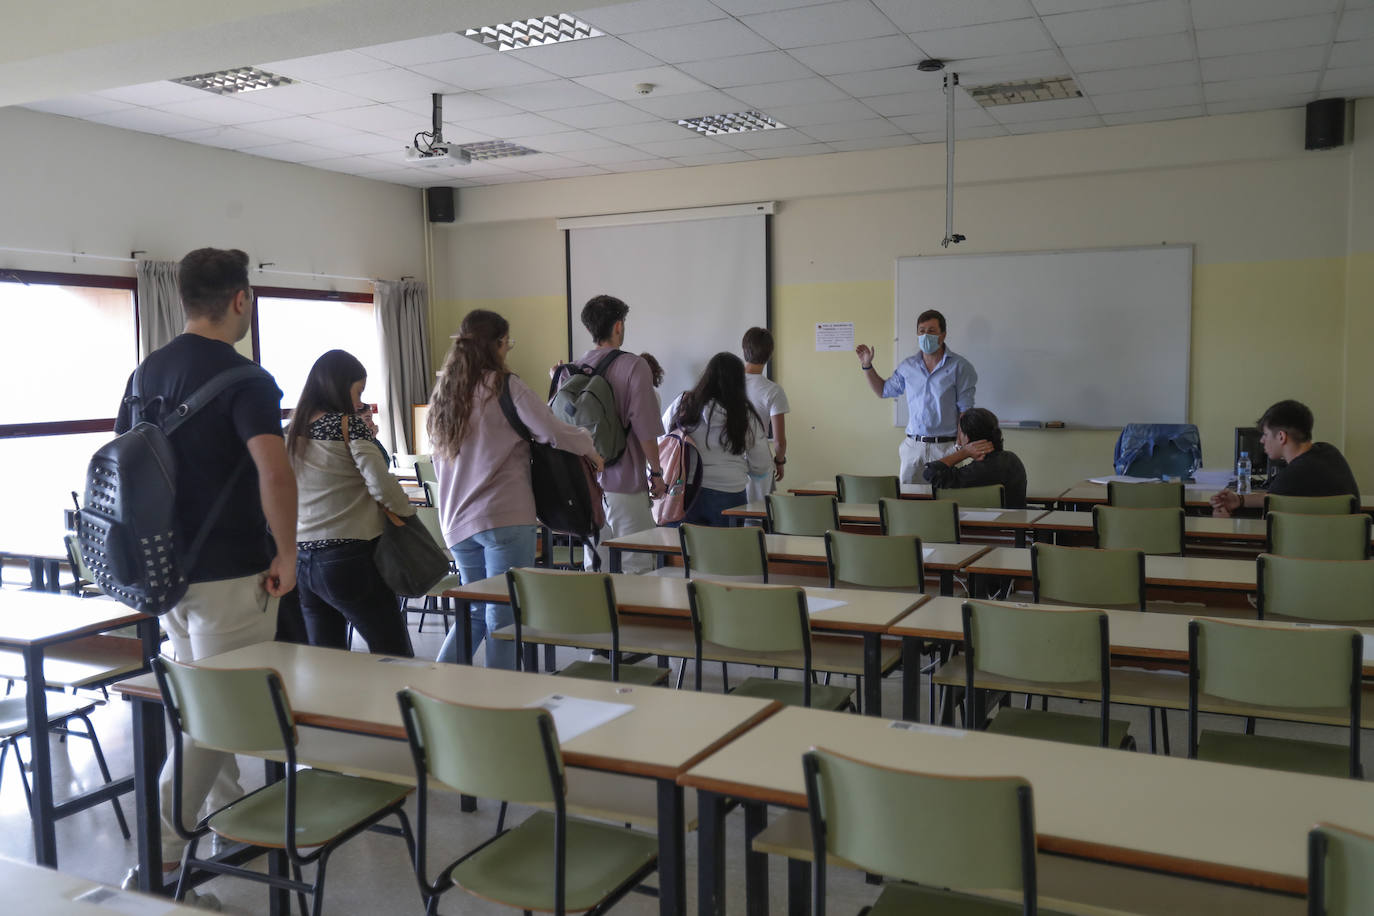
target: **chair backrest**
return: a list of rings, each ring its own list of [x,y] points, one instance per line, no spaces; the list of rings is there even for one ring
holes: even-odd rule
[[[1370,557],[1372,518],[1364,514],[1336,515],[1313,515],[1271,511],[1267,516],[1267,552],[1275,555],[1313,559],[1340,560],[1364,560]]]
[[[541,708],[493,708],[468,705],[440,699],[408,687],[397,693],[418,776],[422,784],[428,776],[458,791],[480,797],[529,804],[549,804],[561,800],[565,790],[562,760],[551,713]]]
[[[64,542],[69,561],[71,563],[74,574],[78,582],[84,582],[94,585],[94,578],[86,564],[80,548],[78,536],[72,532],[64,536]]]
[[[920,593],[924,590],[924,573],[922,541],[919,537],[907,535],[869,535],[838,531],[826,532],[825,542],[830,584],[834,588],[840,582],[875,588],[910,589]]]
[[[1198,618],[1189,622],[1190,677],[1198,694],[1255,706],[1265,706],[1277,709],[1349,709],[1359,698],[1352,698],[1352,670],[1358,695],[1362,656],[1362,636],[1353,628],[1301,628],[1271,624]]]
[[[933,491],[935,499],[955,500],[963,508],[1005,508],[1005,486],[1000,484],[973,487],[953,488],[938,488]]]
[[[1320,824],[1309,832],[1308,916],[1363,916],[1374,911],[1374,836],[1327,824]]]
[[[1093,507],[1093,521],[1097,547],[1111,549],[1130,549],[1156,555],[1181,555],[1184,549],[1185,513],[1182,507],[1162,508],[1126,508],[1099,505]]]
[[[440,519],[438,506],[416,506],[416,515],[433,539],[436,544],[447,551],[448,547]]]
[[[576,634],[616,632],[617,616],[613,583],[609,574],[589,572],[559,572],[516,568],[507,571],[506,578],[517,630],[526,627],[558,633]]]
[[[437,477],[431,456],[417,456],[414,467],[417,480],[424,491],[427,503],[437,507],[438,485]]]
[[[768,531],[780,534],[808,536],[822,536],[826,531],[839,527],[836,498],[822,495],[788,495],[775,493],[766,495]]]
[[[928,543],[959,543],[959,503],[950,499],[922,500],[909,500],[885,498],[878,502],[882,535],[913,535]]]
[[[840,502],[859,503],[876,503],[883,498],[897,498],[901,495],[898,476],[868,476],[844,474],[837,474],[835,479],[838,498]]]
[[[1034,602],[1145,610],[1144,551],[1062,547],[1037,542],[1030,548]]]
[[[1180,481],[1137,483],[1127,483],[1115,481],[1108,481],[1108,504],[1115,507],[1143,509],[1148,508],[1184,508],[1184,484]]]
[[[809,621],[804,590],[794,586],[758,586],[693,580],[688,583],[689,604],[699,652],[701,641],[744,651],[807,651],[810,643]]]
[[[167,709],[180,731],[200,743],[233,753],[251,753],[281,749],[296,742],[294,721],[279,673],[269,668],[220,669],[184,664],[162,657],[153,659],[153,667]]]
[[[1360,514],[1360,501],[1352,494],[1314,497],[1270,494],[1264,497],[1264,512],[1282,512],[1312,515],[1337,515]]]
[[[1311,620],[1329,622],[1374,624],[1374,560],[1352,561],[1319,560],[1263,554],[1257,558],[1257,605],[1260,618]]]
[[[765,583],[768,577],[766,541],[762,528],[756,526],[732,528],[684,524],[678,529],[684,565],[684,575],[690,577],[693,572],[712,575],[733,576],[760,576]]]
[[[1034,912],[1036,896],[1035,832],[1031,784],[1019,777],[973,777],[919,773],[872,764],[829,749],[818,748],[803,756],[816,867],[823,870],[827,853],[853,863],[866,871],[941,888],[1022,890],[1024,912]],[[912,829],[915,824],[940,825],[938,829]]]

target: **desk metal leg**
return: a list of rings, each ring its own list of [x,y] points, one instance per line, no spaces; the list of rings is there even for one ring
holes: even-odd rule
[[[943,596],[953,596],[953,585],[954,577],[953,570],[942,570],[940,573],[940,594]]]
[[[684,916],[686,909],[686,876],[684,790],[673,781],[665,779],[657,782],[657,815],[659,847],[659,916]]]
[[[283,888],[269,887],[269,916],[290,916],[291,912],[290,892]],[[291,877],[288,858],[284,849],[268,851],[268,874],[274,877],[285,878]],[[279,761],[264,761],[265,779],[268,784],[277,782],[285,778],[285,765]]]
[[[541,551],[543,559],[543,566],[547,568],[552,568],[555,566],[553,552],[552,532],[547,526],[540,526]]]
[[[458,629],[457,637],[458,641],[457,659],[459,664],[471,665],[473,650],[471,625],[472,619],[472,602],[465,600],[457,600],[454,609],[455,620],[454,624]]]
[[[47,721],[46,685],[43,669],[44,652],[42,646],[28,646],[24,650],[27,692],[26,703],[31,750],[32,790],[32,823],[36,863],[41,865],[57,868],[54,805],[51,772],[51,760]]]
[[[808,916],[812,913],[811,900],[811,884],[810,863],[801,860],[789,859],[787,865],[788,890],[787,895],[787,908],[788,916]]]
[[[28,560],[31,579],[31,589],[35,591],[45,591],[46,587],[44,577],[43,562],[38,558],[32,557]]]
[[[767,824],[767,806],[759,802],[744,802],[745,832],[746,916],[767,916],[769,903],[768,859],[766,854],[754,850],[753,845],[755,837],[764,830]]]
[[[132,699],[132,706],[137,836],[136,840],[140,890],[151,893],[172,894],[174,887],[162,887],[160,804],[158,786],[159,774],[166,756],[166,737],[161,703],[152,700]]]
[[[698,916],[722,916],[725,912],[725,799],[717,793],[698,790]]]
[[[622,573],[622,551],[618,548],[608,548],[609,556],[608,564],[610,573]]]
[[[1027,541],[1027,531],[1024,529],[1015,529],[1015,546],[1018,548],[1025,548]]]
[[[902,720],[919,722],[919,704],[921,657],[923,649],[923,641],[915,637],[902,637]]]
[[[879,633],[863,633],[863,656],[864,682],[862,691],[863,711],[866,716],[881,716],[881,641]]]

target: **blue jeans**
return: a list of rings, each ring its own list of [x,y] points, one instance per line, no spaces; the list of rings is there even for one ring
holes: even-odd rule
[[[527,524],[495,528],[480,532],[450,548],[458,564],[461,581],[466,584],[488,577],[504,574],[509,568],[534,566],[536,545],[535,529]],[[513,623],[513,614],[509,603],[484,605],[483,613],[479,613],[480,605],[474,606],[471,621],[471,642],[474,652],[479,644],[489,633]],[[515,669],[515,656],[514,640],[487,640],[487,667]],[[456,626],[448,635],[440,650],[438,662],[458,663],[458,639]]]
[[[722,515],[723,511],[746,503],[746,491],[727,492],[709,489],[703,487],[692,506],[685,514],[681,522],[719,527],[728,527],[731,521]]]

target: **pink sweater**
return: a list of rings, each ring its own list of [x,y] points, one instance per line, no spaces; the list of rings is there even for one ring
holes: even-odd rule
[[[448,459],[434,453],[433,462],[438,482],[440,519],[447,545],[451,547],[483,531],[501,527],[537,524],[531,480],[529,444],[518,436],[503,413],[499,402],[500,378],[493,372],[487,379],[488,388],[473,406],[468,434],[456,458]],[[543,400],[518,378],[510,375],[510,391],[518,414],[537,440],[587,457],[595,455],[594,443],[586,431],[558,420]]]

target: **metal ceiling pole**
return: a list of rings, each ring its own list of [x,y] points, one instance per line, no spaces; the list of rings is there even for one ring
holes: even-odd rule
[[[946,97],[946,230],[942,245],[944,247],[963,241],[965,237],[954,232],[954,161],[955,139],[955,89],[959,84],[958,74],[951,72],[944,76],[944,89]]]

